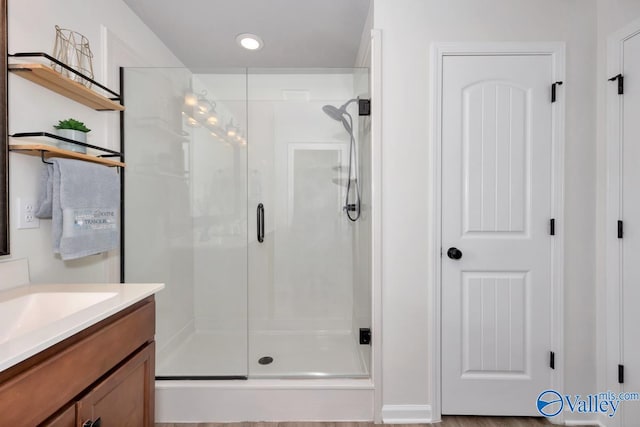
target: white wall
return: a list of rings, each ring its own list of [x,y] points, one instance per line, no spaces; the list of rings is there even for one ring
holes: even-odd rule
[[[480,2],[473,0],[375,0],[374,27],[382,30],[383,80],[382,218],[383,222],[383,404],[390,414],[401,405],[412,405],[417,418],[427,417],[435,396],[429,395],[433,380],[429,375],[429,293],[435,284],[429,282],[429,243],[432,238],[428,228],[432,210],[429,205],[430,171],[429,48],[431,42],[472,41],[564,41],[567,47],[567,80],[562,88],[566,96],[565,231],[565,361],[565,392],[570,393],[594,392],[595,376],[585,374],[595,370],[595,337],[593,333],[595,301],[594,259],[595,249],[595,123],[596,7],[595,0],[546,0],[534,1],[488,0]]]
[[[94,57],[93,63],[96,80],[104,82],[110,69],[104,62],[107,53],[102,38],[102,25],[126,42],[137,54],[139,60],[147,65],[180,66],[179,61],[135,15],[121,0],[97,0],[89,2],[81,0],[61,0],[54,2],[43,0],[10,0],[8,6],[9,52],[32,51],[42,51],[52,53],[55,37],[54,25],[75,30],[83,34],[89,39]],[[107,140],[106,135],[117,133],[117,127],[113,128],[113,113],[96,112],[13,75],[9,75],[9,132],[40,131],[49,130],[60,119],[74,117],[86,122],[92,130],[88,142],[100,146]],[[0,258],[5,259],[25,257],[29,259],[32,281],[37,282],[98,282],[118,279],[118,272],[114,270],[113,258],[117,257],[117,251],[108,255],[98,255],[71,262],[63,262],[52,254],[50,220],[41,220],[39,229],[16,230],[15,213],[12,209],[11,240],[11,255]],[[10,202],[13,209],[17,197],[35,198],[37,194],[36,185],[41,167],[40,159],[13,153],[10,156]]]

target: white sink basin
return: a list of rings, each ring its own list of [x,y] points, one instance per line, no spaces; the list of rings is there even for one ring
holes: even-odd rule
[[[0,300],[0,322],[3,326],[0,330],[0,344],[12,339],[16,338],[87,309],[97,304],[117,296],[118,292],[35,292]]]

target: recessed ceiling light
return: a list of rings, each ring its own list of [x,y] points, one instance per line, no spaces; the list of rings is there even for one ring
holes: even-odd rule
[[[236,42],[242,47],[248,50],[260,50],[264,44],[262,40],[259,36],[249,33],[239,34],[236,38]]]

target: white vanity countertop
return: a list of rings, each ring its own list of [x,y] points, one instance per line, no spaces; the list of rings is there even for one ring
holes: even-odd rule
[[[142,284],[128,283],[126,284],[38,284],[21,286],[0,292],[0,372],[95,324],[104,319],[154,294],[164,288],[164,284]]]

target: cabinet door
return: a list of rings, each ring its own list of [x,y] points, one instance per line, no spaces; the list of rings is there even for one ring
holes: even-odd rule
[[[77,425],[81,426],[89,420],[94,422],[100,419],[102,427],[152,427],[154,423],[154,361],[155,343],[152,342],[137,353],[132,358],[99,384],[77,403]]]

